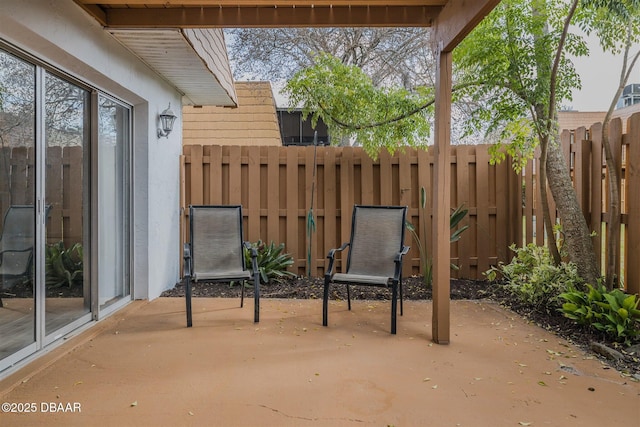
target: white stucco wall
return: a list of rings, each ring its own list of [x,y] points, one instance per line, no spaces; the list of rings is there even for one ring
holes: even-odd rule
[[[182,124],[180,116],[169,139],[156,137],[157,116],[170,102],[174,111],[180,113],[181,95],[114,39],[96,22],[71,1],[23,0],[0,0],[0,38],[33,56],[76,78],[133,106],[134,116],[133,120],[134,132],[133,140],[134,164],[133,190],[134,202],[134,248],[134,295],[136,299],[156,298],[163,290],[174,286],[179,277],[179,156],[181,152]]]

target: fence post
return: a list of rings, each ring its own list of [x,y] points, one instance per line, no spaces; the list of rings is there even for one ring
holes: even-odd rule
[[[640,149],[640,113],[636,113],[629,118],[627,129],[627,136],[629,141],[627,155],[627,170],[628,208],[627,210],[628,214],[626,252],[629,260],[635,260],[626,264],[626,280],[627,292],[634,294],[640,294],[640,262],[638,262],[638,254],[640,254],[640,190]]]
[[[602,259],[602,221],[603,203],[602,186],[603,164],[602,141],[602,123],[597,123],[590,127],[591,151],[592,160],[591,163],[591,195],[590,220],[589,224],[591,233],[595,233],[592,242],[596,258],[599,262],[598,268],[601,269]]]

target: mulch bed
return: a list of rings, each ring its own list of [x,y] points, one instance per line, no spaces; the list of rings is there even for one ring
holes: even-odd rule
[[[477,300],[486,299],[491,300],[533,322],[545,329],[571,342],[593,356],[598,358],[624,375],[640,381],[640,346],[625,350],[615,343],[610,343],[600,334],[578,325],[563,316],[560,312],[535,310],[517,303],[499,282],[478,281],[474,280],[452,279],[450,283],[451,300]],[[324,278],[295,277],[261,286],[261,298],[304,299],[322,299]],[[219,283],[214,284],[201,282],[192,284],[192,297],[210,297],[239,298],[241,289],[238,284],[234,285]],[[420,276],[403,278],[403,288],[404,300],[430,300],[432,296],[431,288],[427,287]],[[360,286],[352,286],[351,297],[356,300],[390,300],[390,292],[383,288]],[[180,282],[173,288],[163,292],[162,297],[184,297],[185,287],[184,282]],[[342,300],[346,299],[346,286],[331,286],[331,299]],[[252,286],[248,286],[245,291],[245,297],[251,298],[253,294]],[[603,355],[603,348],[613,350],[612,354]]]

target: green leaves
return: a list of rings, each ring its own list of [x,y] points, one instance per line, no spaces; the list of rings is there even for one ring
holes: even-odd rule
[[[594,287],[588,284],[586,291],[574,289],[560,295],[566,302],[562,306],[561,310],[564,316],[573,320],[580,324],[589,326],[604,333],[610,339],[630,345],[632,341],[640,335],[640,311],[638,307],[640,301],[636,295],[628,295],[618,288],[608,292],[604,286]]]
[[[463,88],[456,95],[461,102],[466,102],[470,109],[470,118],[466,124],[466,134],[482,132],[486,138],[496,141],[501,145],[494,152],[494,161],[501,161],[507,153],[516,159],[515,167],[519,169],[547,133],[548,126],[555,118],[548,108],[554,98],[554,109],[571,99],[572,89],[580,87],[580,79],[566,53],[576,56],[588,55],[585,42],[580,36],[570,35],[566,38],[556,77],[552,75],[552,65],[563,34],[564,19],[567,15],[567,2],[520,0],[503,0],[471,33],[454,51],[455,83]]]
[[[555,267],[547,248],[530,244],[523,248],[517,248],[514,244],[509,248],[517,254],[509,264],[501,264],[492,268],[484,274],[490,280],[495,280],[500,274],[506,282],[506,289],[523,304],[527,305],[533,310],[542,312],[556,309],[560,305],[562,293],[574,288],[582,283],[573,264],[565,263]],[[575,296],[569,302],[579,305],[581,301],[579,297]]]
[[[379,151],[386,148],[390,153],[405,146],[426,147],[431,130],[428,112],[434,102],[433,91],[429,88],[420,88],[410,92],[403,88],[377,88],[369,77],[358,67],[345,65],[336,58],[326,53],[319,53],[314,58],[316,63],[311,67],[298,71],[285,87],[284,92],[289,98],[291,105],[301,106],[304,120],[309,116],[314,127],[320,117],[325,122],[334,141],[342,141],[357,140],[371,158],[377,158]]]
[[[83,249],[81,244],[77,243],[66,250],[63,240],[55,244],[47,246],[45,263],[46,273],[46,283],[48,287],[55,288],[66,286],[70,288],[83,282]]]
[[[288,271],[287,267],[293,265],[293,260],[290,254],[283,253],[284,247],[284,242],[277,246],[273,241],[267,245],[260,240],[251,245],[257,249],[257,261],[262,281],[266,284],[273,280],[277,281],[284,277],[291,276],[295,276],[295,273]],[[249,251],[245,248],[244,252],[246,265],[251,265],[251,256]]]

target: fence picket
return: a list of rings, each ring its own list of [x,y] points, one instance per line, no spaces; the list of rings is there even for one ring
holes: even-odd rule
[[[636,113],[628,120],[627,133],[628,141],[627,160],[629,164],[626,171],[627,173],[626,198],[627,202],[626,207],[627,216],[626,235],[626,242],[625,255],[627,258],[624,283],[628,292],[633,293],[640,294],[640,252],[640,164],[631,162],[640,162],[640,113]]]

